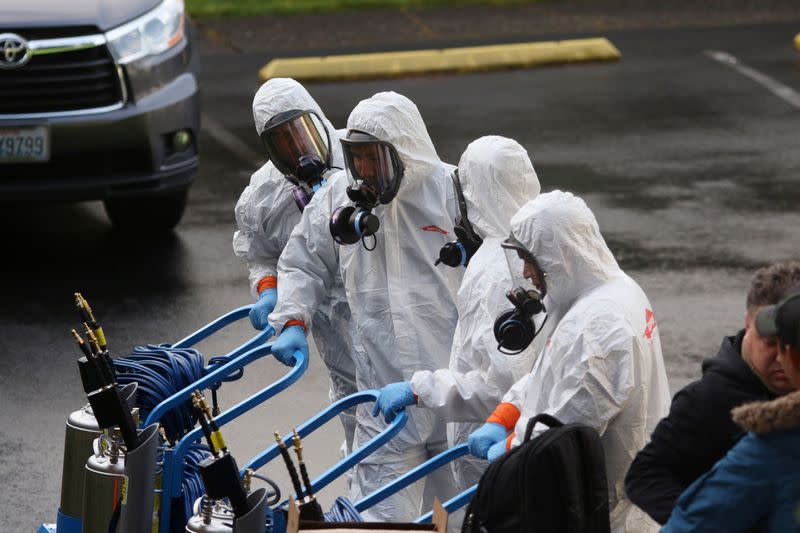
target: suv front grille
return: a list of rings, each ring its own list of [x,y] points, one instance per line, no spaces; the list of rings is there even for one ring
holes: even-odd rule
[[[116,66],[106,46],[94,46],[94,47],[56,53],[34,55],[28,63],[19,68],[0,71],[0,114],[50,113],[81,110],[111,106],[123,101],[123,92]]]

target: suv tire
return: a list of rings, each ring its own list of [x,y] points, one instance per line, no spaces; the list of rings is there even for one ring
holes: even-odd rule
[[[188,189],[183,189],[177,192],[165,195],[149,196],[141,196],[126,198],[111,198],[103,200],[106,212],[116,229],[126,232],[151,231],[162,232],[172,230],[181,219],[187,203],[188,195]]]

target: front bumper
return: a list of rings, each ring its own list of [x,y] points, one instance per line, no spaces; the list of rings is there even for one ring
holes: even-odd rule
[[[200,98],[195,63],[191,58],[188,40],[181,48],[148,64],[127,66],[124,79],[128,96],[122,107],[107,112],[18,118],[0,117],[0,127],[47,126],[50,132],[50,160],[45,163],[0,163],[0,201],[18,201],[22,199],[78,201],[103,199],[113,197],[165,194],[188,188],[198,165],[197,139],[200,125]],[[172,133],[183,129],[190,133],[191,142],[187,148],[177,152],[172,146]]]

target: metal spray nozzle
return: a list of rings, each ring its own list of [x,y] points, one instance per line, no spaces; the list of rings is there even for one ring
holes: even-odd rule
[[[293,429],[292,443],[299,460],[301,463],[303,460],[303,451],[302,442],[300,437],[296,430],[297,429]]]
[[[88,324],[85,321],[83,324],[84,329],[84,333],[85,333],[89,341],[90,346],[93,354],[97,354],[100,350],[97,338],[92,330]]]
[[[82,352],[86,356],[87,360],[93,356],[89,347],[80,335],[74,328],[71,331],[73,338],[78,345]]]

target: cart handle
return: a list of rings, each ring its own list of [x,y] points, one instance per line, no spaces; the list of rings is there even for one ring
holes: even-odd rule
[[[229,375],[263,356],[271,354],[272,344],[265,344],[232,358],[229,362],[217,366],[211,371],[200,379],[194,382],[162,401],[151,411],[146,419],[144,427],[158,421],[169,410],[191,399],[192,392],[199,389],[204,390],[220,383]]]
[[[382,446],[397,434],[406,424],[408,414],[400,410],[392,423],[361,447],[336,463],[311,483],[314,492],[319,491],[348,470],[353,466]],[[341,399],[307,421],[296,429],[300,437],[305,437],[342,412],[349,408],[363,403],[376,401],[380,392],[376,390],[367,390],[358,392]],[[241,470],[242,474],[248,468],[256,470],[278,456],[280,452],[276,443],[254,458]],[[292,434],[287,434],[282,440],[290,447]]]
[[[473,497],[477,490],[478,484],[476,484],[449,500],[442,506],[448,513],[452,513],[468,504]],[[433,512],[431,511],[416,520],[415,523],[422,524],[431,522]]]
[[[202,429],[197,427],[182,438],[172,450],[165,450],[162,481],[161,512],[159,531],[163,533],[169,533],[171,501],[180,494],[185,463],[183,459],[191,444],[201,439]],[[291,370],[281,378],[262,390],[221,413],[215,420],[220,427],[226,424],[284,390],[299,379],[308,367],[308,357],[300,351],[295,351],[293,355],[295,363]],[[231,369],[237,369],[263,356],[271,353],[272,343],[253,349],[224,365],[175,395],[186,394],[185,391],[206,387],[208,383],[218,380],[218,375],[227,375]]]
[[[377,490],[354,503],[354,507],[360,512],[369,508],[382,501],[443,466],[469,453],[467,442],[453,447],[431,458]]]
[[[249,313],[254,305],[250,304],[235,309],[227,313],[175,343],[171,346],[174,348],[185,348],[190,347],[206,339],[216,332],[237,321],[249,316]],[[229,353],[225,357],[231,359],[255,347],[263,344],[274,335],[274,328],[268,327],[264,330],[259,332],[251,339]]]

